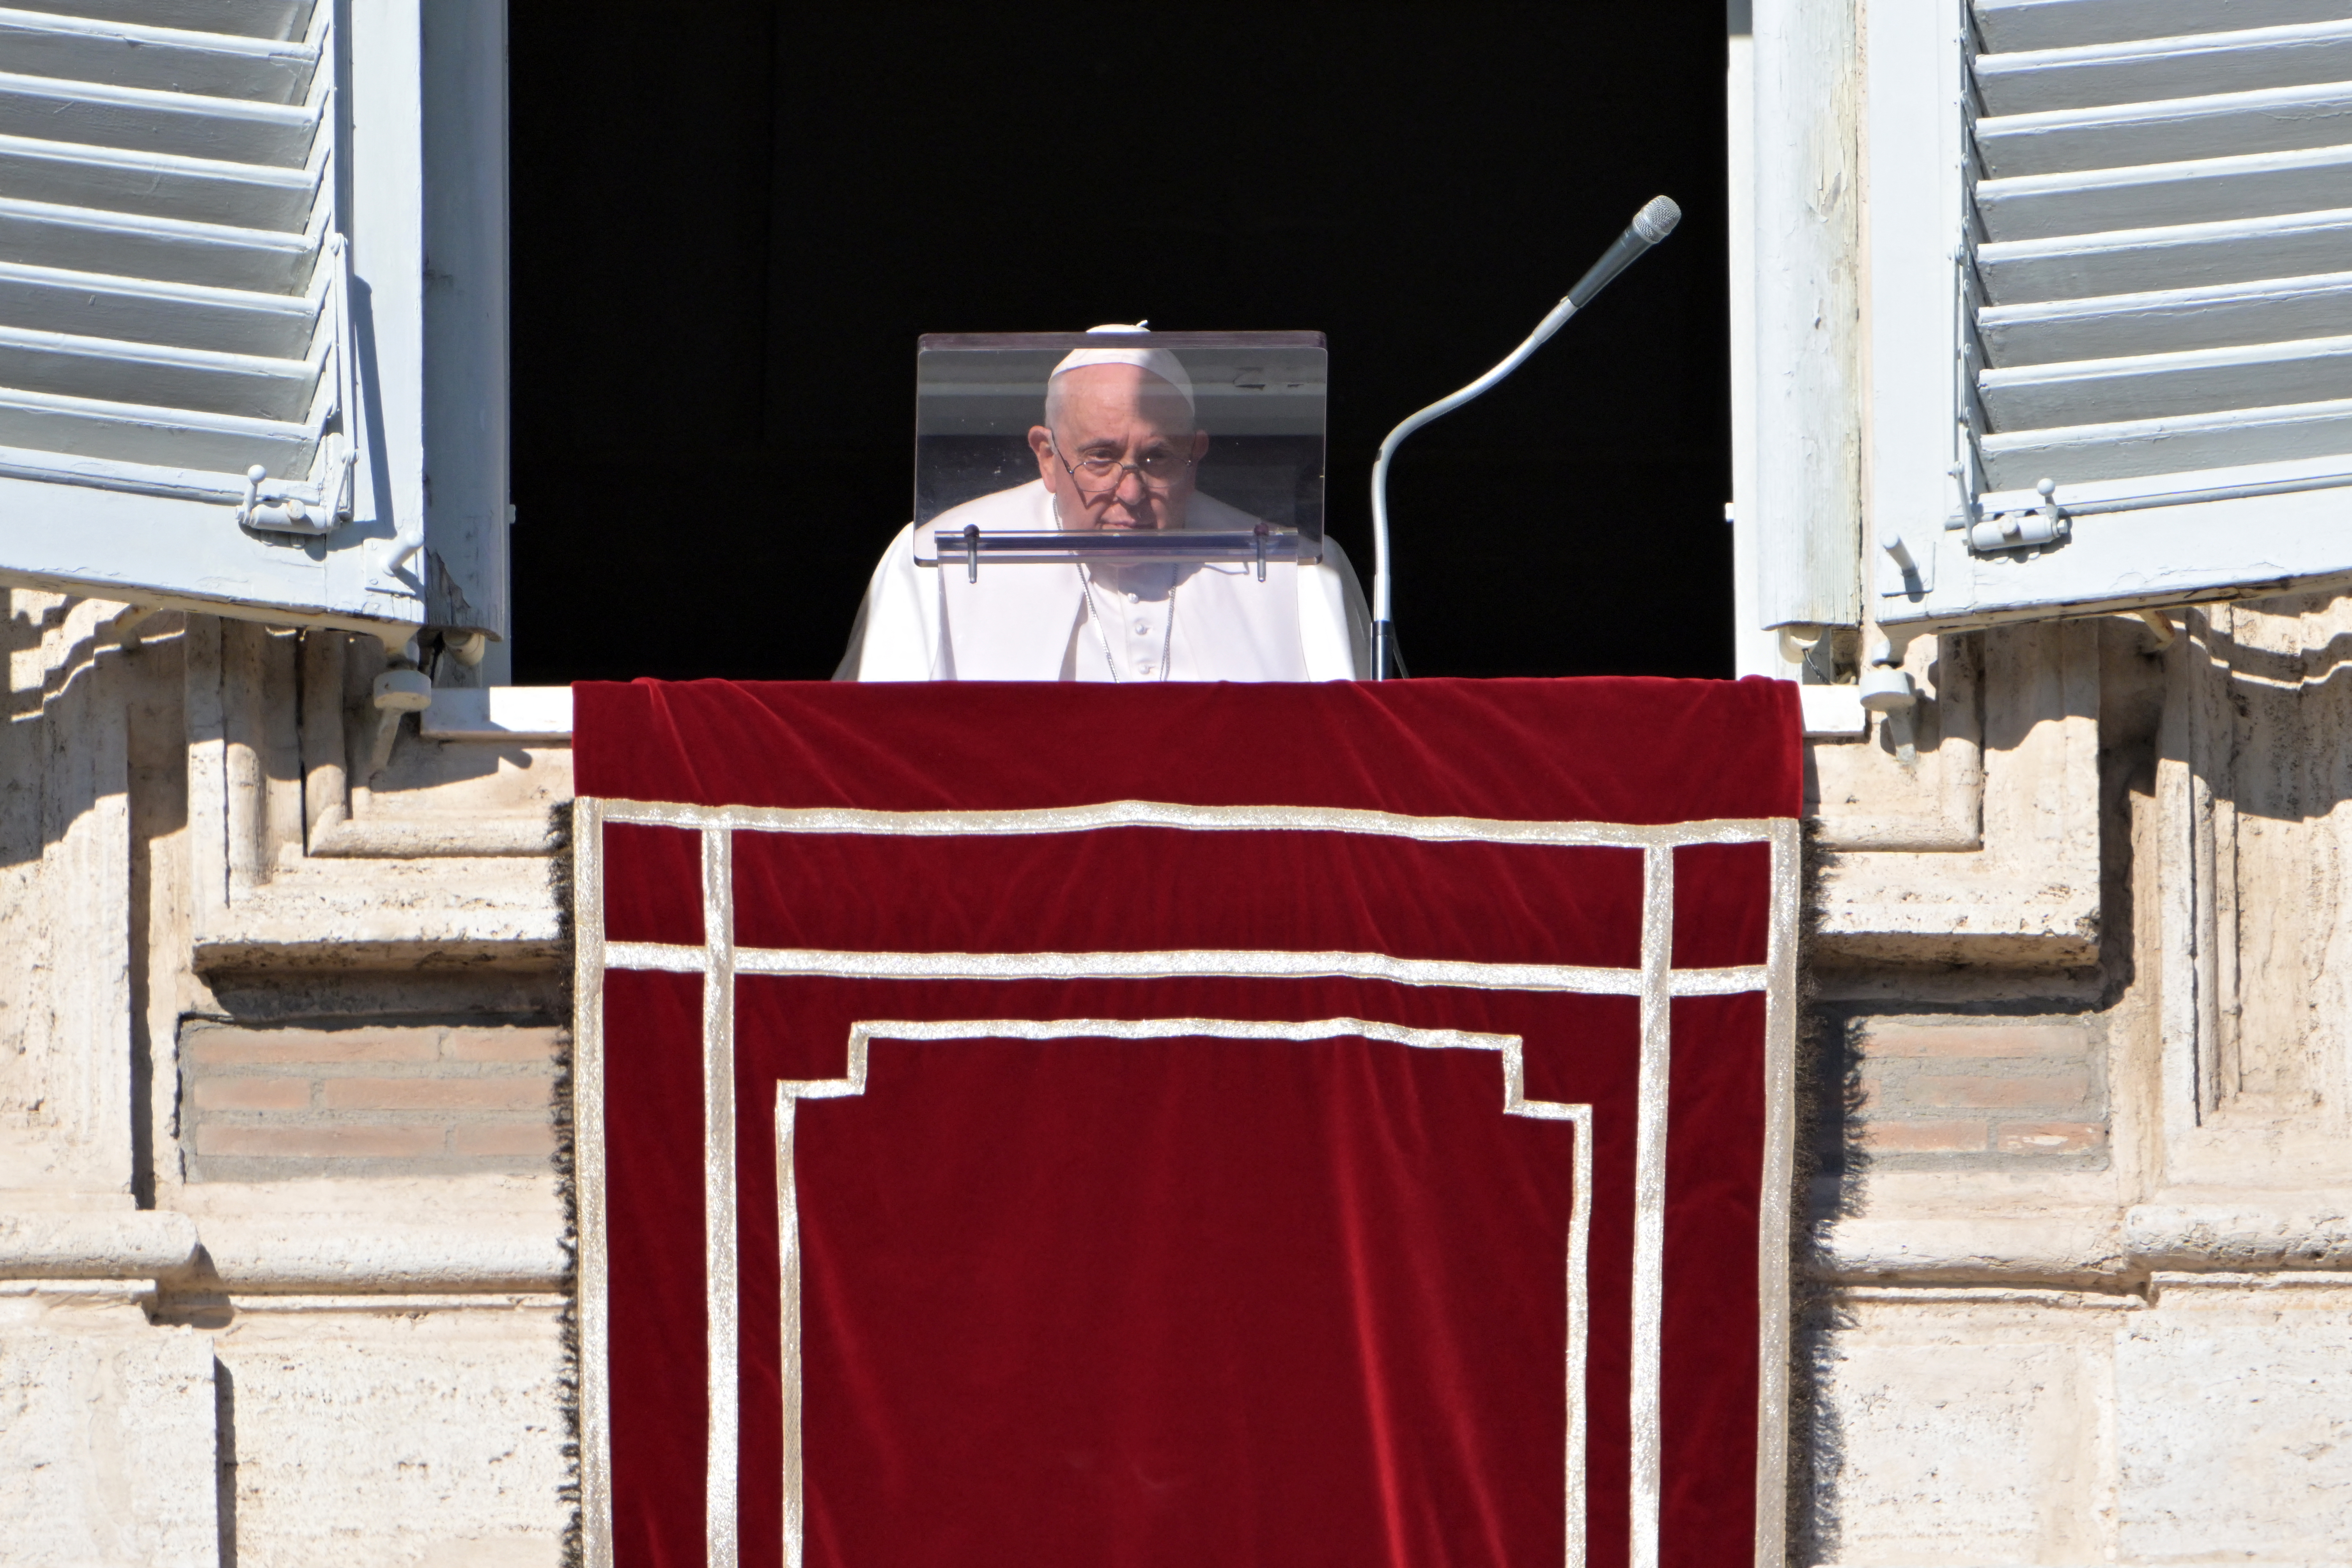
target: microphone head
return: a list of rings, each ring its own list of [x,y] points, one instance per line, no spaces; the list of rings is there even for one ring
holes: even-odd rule
[[[1661,195],[1652,200],[1637,212],[1633,220],[1632,228],[1645,243],[1654,245],[1666,237],[1677,225],[1682,216],[1680,206],[1668,196]]]

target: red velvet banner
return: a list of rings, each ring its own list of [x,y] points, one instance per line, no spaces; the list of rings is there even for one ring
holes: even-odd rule
[[[623,1564],[1058,1568],[1717,1564],[1777,1561],[1798,734],[1793,688],[1767,682],[1428,681],[1335,686],[590,685],[577,688],[580,1190],[584,1499],[591,1559]]]

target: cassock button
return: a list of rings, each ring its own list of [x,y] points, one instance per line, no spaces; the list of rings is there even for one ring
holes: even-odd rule
[[[1154,666],[1147,663],[1139,667],[1139,674],[1149,677],[1154,673]]]
[[[1150,628],[1149,623],[1139,618],[1134,625],[1135,633],[1139,636],[1148,635]]]

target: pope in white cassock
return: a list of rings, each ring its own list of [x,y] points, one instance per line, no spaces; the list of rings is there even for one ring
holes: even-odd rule
[[[1198,427],[1191,379],[1172,353],[1135,342],[1072,352],[1049,376],[1042,422],[1028,432],[1040,479],[961,504],[897,535],[875,571],[835,679],[866,680],[1294,681],[1368,678],[1369,618],[1356,577],[1337,544],[1326,539],[1319,564],[1270,563],[1261,583],[1255,563],[990,563],[971,582],[950,542],[947,569],[918,565],[917,555],[938,559],[932,534],[952,541],[970,524],[985,531],[1255,530],[1259,521],[1196,489],[1194,479],[1212,437]],[[1095,331],[1142,338],[1139,327]]]

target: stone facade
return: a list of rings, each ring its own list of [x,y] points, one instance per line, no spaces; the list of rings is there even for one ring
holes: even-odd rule
[[[1819,1092],[1805,1379],[1809,1502],[1800,1560],[1859,1565],[2352,1563],[2352,1352],[2341,1313],[2352,1294],[2352,1078],[2334,954],[2345,928],[2342,652],[2352,601],[2295,597],[2172,612],[2170,638],[2123,616],[1953,637],[1912,650],[1941,736],[1907,763],[1883,736],[1810,747],[1820,795],[1814,965]],[[1885,806],[1935,795],[1948,841],[1934,849],[1888,842]],[[2010,868],[1987,879],[1972,865],[2006,851]]]
[[[369,685],[384,660],[373,640],[164,614],[130,625],[121,606],[18,589],[6,595],[9,720],[0,734],[0,1517],[9,1521],[0,1561],[32,1565],[344,1563],[400,1568],[560,1563],[572,1517],[565,1356],[568,1261],[557,1176],[568,991],[553,878],[571,771],[565,745],[427,741],[409,719],[380,771]]]
[[[564,1125],[567,980],[558,902],[569,755],[560,743],[425,740],[410,722],[374,772],[373,643],[166,615],[125,647],[111,605],[16,590],[5,622],[11,717],[0,742],[0,1501],[11,1564],[556,1563],[572,1523],[564,1357],[568,1265],[557,1163]],[[1915,644],[1909,667],[1927,700],[1911,732],[1810,742],[1808,1231],[1801,1268],[1798,1562],[1874,1568],[2352,1563],[2352,1061],[2339,974],[2348,811],[2343,650],[2352,644],[2352,599],[2301,598],[2175,613],[2170,641],[2128,616],[2016,627]]]

